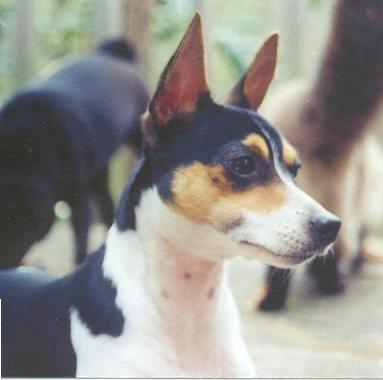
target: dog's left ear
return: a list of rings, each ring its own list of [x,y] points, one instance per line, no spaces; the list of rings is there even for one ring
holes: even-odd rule
[[[266,40],[256,55],[249,68],[233,89],[227,99],[226,104],[257,110],[261,104],[272,80],[274,76],[277,54],[279,33],[274,33]]]
[[[170,60],[161,77],[156,91],[150,103],[149,110],[156,123],[161,125],[165,124],[173,117],[191,114],[196,109],[200,95],[208,90],[205,74],[204,51],[204,47],[200,15],[196,12],[185,34],[176,51]]]

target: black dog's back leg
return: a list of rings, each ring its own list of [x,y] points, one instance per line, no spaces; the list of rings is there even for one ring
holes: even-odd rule
[[[269,311],[280,310],[284,308],[286,304],[288,290],[289,280],[290,282],[291,271],[287,269],[281,269],[270,266],[267,268],[266,285],[266,290],[265,294],[258,304],[258,309],[265,311]]]
[[[71,203],[72,211],[72,222],[74,234],[75,242],[75,254],[76,264],[80,264],[86,258],[87,252],[87,245],[89,229],[90,217],[89,203],[89,199],[87,195],[83,194]]]
[[[320,256],[316,258],[310,263],[309,268],[310,272],[317,284],[319,291],[324,294],[336,294],[342,292],[344,289],[344,285],[342,277],[338,267],[339,257],[339,249],[335,245],[331,252],[324,256]]]
[[[108,183],[108,170],[104,169],[96,176],[93,182],[93,193],[97,201],[100,212],[102,222],[108,226],[112,225],[114,217],[114,206],[113,201],[110,194]]]

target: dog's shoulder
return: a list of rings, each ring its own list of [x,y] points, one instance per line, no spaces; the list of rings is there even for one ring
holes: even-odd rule
[[[60,279],[54,279],[43,271],[27,269],[10,270],[0,272],[0,295],[2,299],[3,315],[2,326],[5,332],[1,342],[8,347],[3,354],[3,373],[10,376],[74,376],[76,364],[75,353],[72,343],[70,315],[75,311],[82,323],[93,336],[104,335],[117,337],[121,334],[124,323],[124,318],[115,303],[116,292],[112,282],[104,277],[102,269],[104,250],[102,247],[98,252],[92,254],[84,264],[72,274]]]
[[[112,336],[119,336],[122,332],[124,324],[124,319],[122,314],[115,302],[116,296],[116,290],[111,280],[105,277],[103,270],[104,250],[106,249],[102,246],[98,251],[90,256],[85,264],[73,275],[72,282],[73,299],[72,306],[78,312],[79,316],[93,335],[106,334]]]

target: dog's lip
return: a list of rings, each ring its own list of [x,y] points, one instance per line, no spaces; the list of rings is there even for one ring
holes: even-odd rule
[[[274,252],[263,246],[258,244],[252,243],[246,240],[242,240],[238,243],[248,246],[265,250],[275,257],[280,259],[289,261],[290,263],[294,263],[298,264],[314,257],[318,255],[321,251],[325,251],[327,247],[313,247],[309,250],[303,251],[298,251],[297,254],[291,255],[287,254],[283,254]]]

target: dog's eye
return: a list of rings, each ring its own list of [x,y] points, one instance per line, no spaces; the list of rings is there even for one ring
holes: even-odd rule
[[[238,175],[243,176],[248,176],[252,174],[255,170],[255,164],[254,157],[250,155],[244,155],[242,156],[230,159],[228,162],[229,167],[231,171]]]

